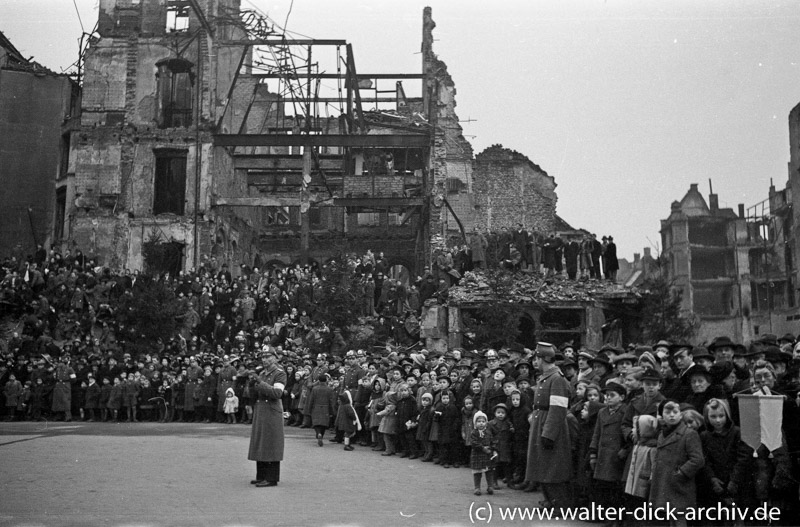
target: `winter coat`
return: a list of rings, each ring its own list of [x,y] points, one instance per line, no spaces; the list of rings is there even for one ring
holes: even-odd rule
[[[320,426],[329,427],[335,414],[335,407],[336,403],[334,391],[326,384],[318,384],[312,388],[312,390],[306,402],[306,410],[304,413],[311,416],[312,426]]]
[[[629,459],[627,477],[624,492],[630,495],[645,499],[649,496],[652,472],[653,467],[657,451],[655,444],[657,440],[638,443],[633,448]]]
[[[283,389],[286,383],[286,373],[276,365],[261,373],[252,385],[253,395],[256,401],[253,411],[253,419],[248,457],[252,461],[264,461],[269,462],[282,461],[284,452],[284,428],[283,410],[281,400]]]
[[[76,377],[74,370],[70,367],[62,364],[57,367],[55,373],[56,384],[53,386],[51,411],[56,412],[69,411],[71,408],[72,393],[71,384],[75,381]]]
[[[472,256],[472,262],[482,262],[486,260],[486,256],[485,252],[488,245],[486,238],[480,233],[475,233],[471,234],[469,241],[470,249]]]
[[[386,397],[385,388],[386,384],[385,379],[378,377],[375,381],[383,388],[381,392],[372,392],[369,403],[367,404],[368,420],[368,425],[370,429],[378,429],[383,418],[377,414],[384,409],[386,404]]]
[[[439,425],[439,431],[437,439],[440,444],[448,444],[457,443],[460,438],[461,415],[459,410],[453,403],[445,405],[440,402],[435,406],[434,415],[434,420],[438,421]]]
[[[16,408],[20,400],[23,391],[23,387],[19,380],[9,380],[6,384],[4,390],[6,400],[5,407],[11,407]]]
[[[108,403],[111,393],[113,386],[110,384],[103,384],[100,390],[100,396],[98,402],[98,408],[108,408]]]
[[[223,403],[223,412],[226,414],[234,414],[238,409],[239,405],[239,401],[237,397],[233,388],[228,388],[225,394],[225,397]]]
[[[613,482],[626,480],[628,474],[623,474],[626,459],[628,454],[622,432],[622,422],[625,410],[624,406],[619,408],[612,414],[608,407],[604,407],[598,412],[598,416],[590,447],[590,453],[596,455],[596,464],[593,477],[598,480]]]
[[[527,406],[512,407],[509,408],[509,421],[514,429],[512,436],[512,452],[515,457],[524,457],[527,452],[527,448],[529,437],[530,424],[528,420],[530,410]]]
[[[530,420],[531,424],[529,438],[526,474],[526,480],[543,483],[559,483],[569,481],[572,475],[572,452],[569,429],[567,421],[568,403],[571,392],[570,386],[558,367],[552,367],[543,373],[538,380],[533,401],[533,410]],[[555,443],[552,449],[546,450],[541,440],[544,436]]]
[[[190,412],[195,411],[195,391],[199,389],[199,383],[195,380],[188,380],[185,385],[184,396],[184,407],[185,411]]]
[[[107,408],[113,410],[117,410],[121,409],[122,405],[122,384],[114,384],[111,388],[107,405]]]
[[[496,442],[496,450],[499,456],[494,460],[497,462],[510,462],[512,458],[511,441],[512,441],[513,427],[507,419],[501,421],[495,418],[489,421],[487,428],[490,430]]]
[[[466,407],[461,409],[462,416],[461,433],[461,437],[467,447],[470,447],[471,445],[472,438],[471,438],[474,427],[473,417],[478,410],[473,407],[472,411],[467,411]]]
[[[417,420],[418,413],[416,400],[410,395],[404,398],[399,398],[396,404],[396,411],[398,426],[398,433],[401,433],[410,430],[406,425],[407,422],[415,423]]]
[[[491,458],[496,448],[496,441],[488,427],[482,431],[473,428],[470,438],[470,468],[473,470],[485,471],[493,466],[493,461]],[[490,452],[486,452],[487,448]]]
[[[350,437],[361,429],[361,423],[352,404],[352,397],[349,391],[345,390],[339,397],[339,406],[337,412],[334,426],[337,431],[342,431],[346,437]]]
[[[698,496],[701,502],[708,504],[716,500],[713,490],[713,479],[719,479],[724,489],[730,480],[736,461],[741,436],[739,428],[730,423],[721,433],[710,430],[702,432],[700,436],[705,463],[698,479]]]
[[[96,382],[87,386],[84,405],[84,409],[93,409],[100,408],[101,388]]]
[[[656,459],[653,469],[649,499],[653,507],[666,507],[667,503],[677,510],[685,510],[696,505],[696,492],[695,477],[704,465],[704,458],[700,438],[696,431],[687,427],[682,421],[667,437],[663,430],[658,437]]]
[[[398,420],[396,412],[396,405],[398,398],[398,394],[395,392],[390,392],[386,394],[385,402],[385,406],[383,410],[379,411],[376,415],[382,418],[378,430],[379,433],[391,435],[397,434],[401,430],[398,424]]]
[[[433,407],[430,405],[421,409],[417,419],[417,423],[416,440],[421,441],[428,441],[430,435],[431,427],[433,420]]]

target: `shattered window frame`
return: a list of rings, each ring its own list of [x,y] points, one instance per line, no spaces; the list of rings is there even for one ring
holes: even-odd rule
[[[193,72],[194,64],[187,60],[180,58],[171,58],[156,62],[156,69],[158,110],[157,120],[159,128],[183,128],[191,126],[193,122],[194,98],[194,76]]]

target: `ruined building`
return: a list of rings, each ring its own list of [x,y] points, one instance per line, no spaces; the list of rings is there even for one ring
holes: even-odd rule
[[[44,245],[51,239],[56,211],[56,180],[62,172],[59,162],[63,133],[67,137],[74,124],[79,104],[78,100],[79,92],[78,85],[65,75],[56,74],[39,64],[23,57],[12,43],[0,32],[0,181],[4,182],[0,196],[0,245],[7,253],[22,259],[35,253],[37,243]]]
[[[746,209],[741,203],[737,211],[719,207],[718,195],[710,193],[708,203],[699,192],[697,184],[693,184],[681,201],[673,202],[669,217],[661,222],[663,253],[668,259],[669,277],[682,292],[684,309],[695,314],[701,320],[696,342],[709,341],[717,336],[727,335],[739,342],[748,342],[764,334],[797,333],[796,268],[790,241],[792,210],[789,189],[778,191],[771,185],[768,199]]]
[[[65,167],[55,241],[78,246],[110,267],[162,272],[196,268],[211,257],[218,264],[262,266],[312,260],[321,263],[342,252],[382,251],[390,263],[418,273],[430,258],[430,238],[436,234],[456,239],[476,225],[491,228],[523,222],[546,231],[555,225],[555,181],[523,155],[494,146],[475,159],[455,112],[455,83],[432,49],[434,24],[429,7],[424,10],[422,24],[422,63],[419,72],[372,73],[358,69],[354,48],[345,40],[293,39],[265,15],[242,7],[239,0],[100,0],[98,29],[83,57],[83,92],[80,128],[71,134],[61,164]]]

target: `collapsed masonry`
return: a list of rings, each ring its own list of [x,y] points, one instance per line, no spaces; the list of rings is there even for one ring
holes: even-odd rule
[[[423,11],[422,64],[420,72],[375,74],[357,71],[353,48],[344,40],[295,40],[287,38],[280,27],[261,13],[241,8],[239,0],[100,0],[98,29],[83,57],[83,90],[79,128],[66,137],[66,173],[57,183],[63,204],[56,231],[65,245],[75,244],[110,267],[174,272],[197,267],[210,259],[229,264],[235,275],[239,262],[254,267],[313,260],[322,263],[342,252],[382,251],[389,262],[418,274],[430,259],[430,238],[435,235],[459,239],[475,227],[495,229],[520,223],[545,233],[555,227],[555,180],[522,155],[495,145],[475,158],[455,112],[455,85],[445,65],[432,50],[434,24],[429,7]],[[332,93],[323,93],[326,82],[338,85]],[[334,61],[328,70],[321,65],[327,57]]]

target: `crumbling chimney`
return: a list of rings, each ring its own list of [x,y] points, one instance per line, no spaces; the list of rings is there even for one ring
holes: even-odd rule
[[[643,249],[644,253],[644,258],[647,259],[651,258],[651,250],[648,246]]]
[[[710,194],[709,195],[709,205],[711,212],[715,212],[719,210],[719,206],[718,195],[713,193],[712,193]]]
[[[745,217],[745,208],[744,204],[740,203],[739,205],[738,203],[738,214],[740,218],[744,219]]]
[[[640,253],[634,253],[633,258],[634,256],[633,267],[635,269],[639,267],[641,257]]]

